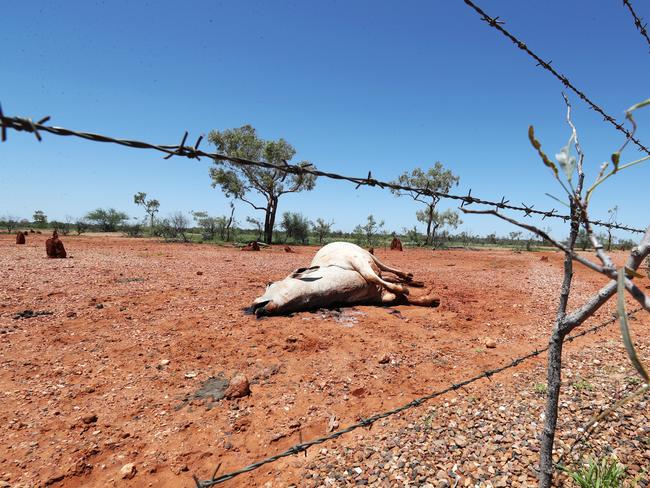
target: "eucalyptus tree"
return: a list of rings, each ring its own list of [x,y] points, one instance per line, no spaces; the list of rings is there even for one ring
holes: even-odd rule
[[[263,225],[264,241],[268,244],[272,243],[273,231],[280,197],[286,194],[312,190],[315,186],[316,176],[306,173],[290,174],[274,168],[266,168],[230,161],[221,161],[215,160],[210,172],[213,187],[220,186],[227,197],[241,200],[256,210],[264,212],[264,221]],[[294,147],[285,140],[281,138],[276,141],[261,139],[254,128],[248,124],[238,128],[210,132],[208,138],[219,152],[230,157],[269,163],[280,166],[291,160],[296,153]],[[313,166],[307,161],[301,161],[297,164],[302,167]],[[261,197],[261,202],[251,196],[256,193]]]
[[[334,221],[328,222],[321,218],[317,218],[316,221],[311,223],[313,233],[315,234],[318,239],[319,244],[322,244],[324,238],[326,237],[331,233],[331,229],[334,224]]]
[[[458,225],[459,221],[456,213],[456,221],[451,215],[451,210],[446,213],[438,213],[436,207],[441,197],[434,193],[448,193],[451,188],[459,183],[459,176],[454,175],[451,170],[445,169],[441,162],[436,162],[434,166],[425,171],[419,167],[405,172],[392,183],[413,188],[429,190],[433,195],[414,190],[402,190],[392,189],[391,191],[398,196],[409,196],[418,202],[424,204],[424,208],[416,213],[417,220],[426,224],[425,245],[433,244],[436,230],[443,223]]]
[[[144,192],[139,192],[134,195],[134,203],[137,205],[143,206],[147,215],[149,216],[150,220],[150,227],[153,231],[154,225],[154,218],[155,214],[159,211],[160,204],[157,199],[146,199],[147,194]]]

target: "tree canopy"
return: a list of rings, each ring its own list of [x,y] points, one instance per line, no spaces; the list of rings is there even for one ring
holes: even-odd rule
[[[301,213],[288,212],[283,212],[281,226],[285,231],[286,239],[293,239],[295,242],[306,243],[309,237],[309,221]]]
[[[150,228],[153,229],[154,225],[154,218],[155,214],[159,211],[160,204],[157,199],[146,199],[147,194],[144,192],[139,192],[134,195],[134,203],[144,207],[145,211],[150,218]]]
[[[48,219],[47,218],[46,214],[41,210],[36,210],[33,215],[33,221],[36,226],[44,228],[47,224]]]
[[[312,229],[315,235],[317,236],[319,244],[322,244],[324,238],[330,234],[332,226],[334,225],[334,221],[328,222],[321,218],[317,218],[316,221],[311,223]]]
[[[219,186],[227,197],[243,201],[256,210],[263,211],[265,215],[264,224],[264,241],[271,244],[279,198],[285,194],[313,190],[317,178],[309,174],[288,174],[278,170],[246,165],[227,161],[215,161],[215,166],[209,169],[213,187]],[[210,131],[208,138],[220,153],[233,157],[281,165],[291,160],[296,152],[292,145],[282,138],[275,141],[261,139],[251,125],[245,125],[241,127],[222,131]],[[258,193],[262,198],[262,202],[254,200],[250,194]],[[312,164],[307,161],[302,161],[297,164],[306,167]]]
[[[86,214],[86,220],[93,222],[99,226],[103,232],[113,232],[117,230],[118,226],[122,225],[124,221],[128,219],[128,215],[113,208],[106,209],[98,208]]]
[[[356,237],[357,242],[360,243],[365,239],[367,245],[372,246],[374,243],[374,239],[384,226],[384,221],[377,221],[371,213],[367,218],[366,224],[364,225],[359,224],[353,229],[353,233]]]
[[[399,196],[408,196],[425,205],[424,210],[419,210],[416,214],[417,219],[427,225],[425,245],[433,244],[435,239],[435,233],[438,228],[445,225],[457,226],[460,221],[456,212],[450,210],[440,213],[435,210],[440,199],[439,195],[430,195],[412,190],[393,190],[393,193]],[[453,174],[451,170],[445,169],[441,162],[436,162],[434,166],[425,171],[420,168],[416,168],[409,172],[405,172],[393,183],[420,189],[426,189],[432,192],[446,193],[459,182],[459,177]]]

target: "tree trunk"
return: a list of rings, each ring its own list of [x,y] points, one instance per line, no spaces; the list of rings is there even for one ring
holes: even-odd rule
[[[612,228],[608,228],[608,237],[607,250],[608,252],[611,251],[612,238],[611,229]]]
[[[150,228],[153,232],[154,224],[154,215],[152,212],[150,215]]]
[[[230,231],[232,224],[234,216],[235,207],[231,205],[231,214],[226,226],[226,242],[230,242]]]
[[[264,240],[266,244],[272,244],[273,231],[275,220],[278,202],[278,197],[271,197],[269,200],[268,205],[266,210],[264,230]]]
[[[570,253],[565,253],[564,262],[564,274],[556,318],[556,324],[550,337],[547,364],[547,398],[543,431],[541,437],[539,484],[540,488],[551,488],[554,469],[552,455],[554,440],[557,424],[558,409],[561,381],[562,352],[565,335],[564,331],[564,325],[573,276],[573,261]],[[579,230],[579,221],[576,210],[575,205],[571,205],[571,212],[572,218],[568,243],[569,251],[574,249]]]
[[[438,246],[436,246],[435,237],[437,229],[440,226],[438,224],[434,225],[433,224],[431,231],[431,245],[435,246],[434,247],[434,248]]]
[[[426,233],[427,237],[426,238],[425,245],[430,245],[432,242],[431,228],[433,220],[433,206],[428,206],[427,226]]]
[[[540,488],[550,488],[552,481],[554,469],[552,455],[553,446],[557,423],[558,409],[561,380],[562,352],[564,336],[559,333],[560,324],[557,323],[549,343],[547,379],[547,401],[545,412],[544,426],[541,438],[540,465],[539,484]]]

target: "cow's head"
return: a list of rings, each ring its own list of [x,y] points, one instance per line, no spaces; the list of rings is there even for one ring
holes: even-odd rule
[[[300,268],[284,279],[273,283],[269,283],[263,296],[254,300],[252,309],[257,317],[288,313],[304,308],[309,305],[313,296],[317,293],[316,288],[313,283],[322,278],[315,272],[320,267],[316,266],[309,268]]]

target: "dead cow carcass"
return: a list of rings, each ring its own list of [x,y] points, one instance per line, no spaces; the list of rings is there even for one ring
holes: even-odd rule
[[[356,245],[344,242],[335,242],[325,246],[318,251],[308,268],[300,268],[282,280],[268,285],[265,294],[254,301],[252,308],[257,316],[276,315],[339,305],[366,304],[394,304],[405,303],[423,306],[437,306],[440,300],[430,294],[415,296],[410,296],[408,285],[416,286],[412,274],[387,266],[367,251]],[[394,277],[382,276],[381,271],[391,273]]]

